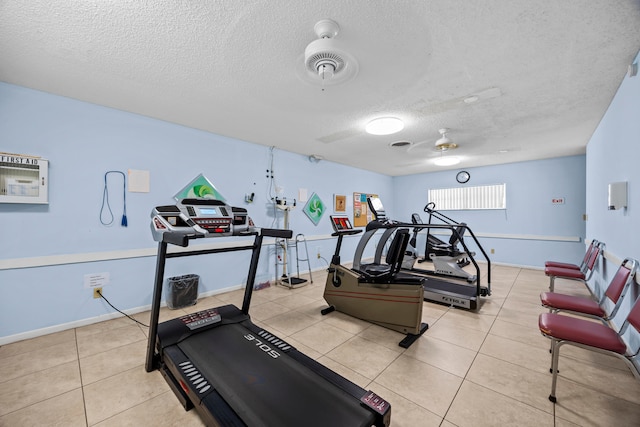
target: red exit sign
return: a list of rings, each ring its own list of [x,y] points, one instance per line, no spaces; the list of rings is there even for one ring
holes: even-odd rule
[[[565,199],[563,198],[552,198],[551,200],[552,204],[563,204],[565,203]]]

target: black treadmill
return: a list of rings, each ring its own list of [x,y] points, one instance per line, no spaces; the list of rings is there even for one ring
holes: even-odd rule
[[[262,229],[244,234],[256,236],[252,245],[167,253],[167,243],[187,247],[191,239],[204,236],[196,234],[164,232],[159,244],[145,369],[148,373],[158,368],[186,410],[195,408],[204,422],[211,426],[389,426],[391,405],[371,391],[367,391],[300,352],[283,340],[252,323],[248,314],[263,237],[292,238],[291,230]],[[158,324],[165,262],[168,258],[243,250],[251,250],[252,254],[242,308],[228,305],[202,311]]]

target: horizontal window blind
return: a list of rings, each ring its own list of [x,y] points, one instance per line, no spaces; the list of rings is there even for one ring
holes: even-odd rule
[[[439,189],[430,189],[428,192],[428,201],[434,203],[436,210],[471,210],[494,209],[506,209],[506,184],[491,185],[468,187],[463,187]]]

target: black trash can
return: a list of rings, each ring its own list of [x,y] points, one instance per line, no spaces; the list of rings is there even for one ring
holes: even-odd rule
[[[199,276],[195,274],[188,274],[180,276],[167,278],[167,283],[166,302],[169,309],[177,309],[197,304],[198,290]]]

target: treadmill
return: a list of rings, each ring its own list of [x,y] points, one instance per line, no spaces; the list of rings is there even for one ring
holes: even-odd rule
[[[389,403],[371,391],[367,391],[300,352],[283,340],[252,323],[248,314],[263,237],[292,238],[291,230],[255,229],[245,211],[231,207],[220,201],[207,199],[183,199],[175,206],[157,206],[152,213],[151,229],[158,246],[157,261],[145,368],[147,372],[159,370],[185,409],[195,408],[204,422],[210,426],[389,426],[391,409]],[[242,308],[229,305],[204,310],[158,324],[166,258],[245,250],[252,252]],[[167,252],[168,244],[187,248],[193,238],[244,236],[254,239],[251,244],[185,251]]]
[[[475,286],[459,282],[437,278],[426,272],[418,269],[409,270],[405,272],[400,272],[396,275],[400,280],[418,277],[423,278],[424,299],[434,302],[471,310],[477,309],[480,297],[491,296],[491,264],[489,258],[470,228],[465,224],[450,225],[446,224],[422,224],[404,223],[391,220],[386,217],[386,212],[380,198],[370,196],[367,200],[369,207],[375,215],[375,220],[369,223],[356,249],[353,264],[354,269],[359,270],[366,246],[370,239],[380,230],[384,230],[376,249],[375,262],[379,262],[384,244],[395,231],[400,228],[427,229],[447,229],[458,234],[457,227],[464,227],[472,238],[486,259],[488,270],[486,287],[481,285],[480,269],[471,252],[466,245],[463,239],[459,238],[459,242],[463,247],[465,252],[469,254],[469,259],[476,271]]]

